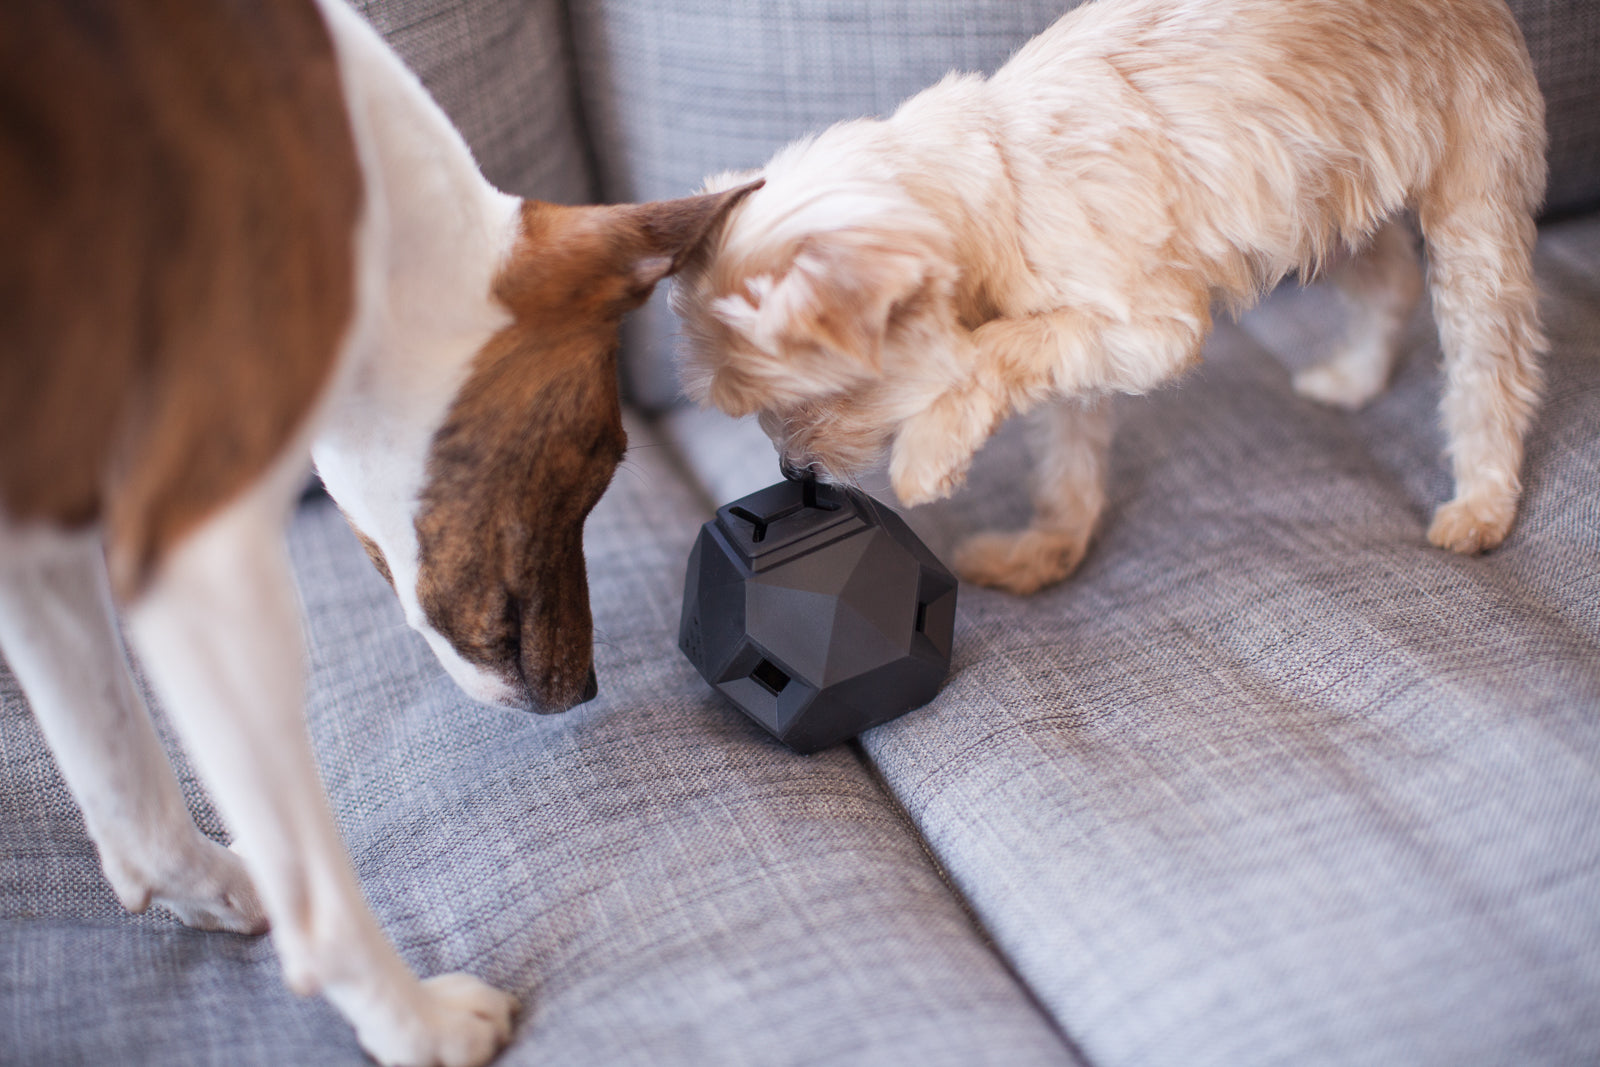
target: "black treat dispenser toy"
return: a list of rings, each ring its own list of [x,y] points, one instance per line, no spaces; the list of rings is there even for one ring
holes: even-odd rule
[[[689,557],[679,638],[680,648],[709,684],[781,741],[801,754],[818,751],[929,702],[938,692],[950,665],[958,581],[895,512],[858,491],[819,483],[807,476],[790,478],[724,506],[703,527]]]

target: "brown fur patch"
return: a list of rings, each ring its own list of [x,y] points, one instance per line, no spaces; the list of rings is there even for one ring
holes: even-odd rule
[[[592,628],[582,544],[583,522],[606,488],[626,449],[616,378],[617,328],[624,313],[638,306],[747,188],[734,192],[638,206],[570,207],[526,202],[516,249],[495,282],[494,295],[515,317],[477,355],[473,369],[433,442],[428,478],[416,523],[421,563],[417,594],[430,623],[469,661],[527,689],[540,710],[564,710],[586,694],[592,662]]]
[[[361,181],[329,33],[310,0],[220,3],[9,0],[0,11],[0,314],[0,504],[12,519],[78,526],[102,520],[118,595],[136,594],[166,550],[265,471],[302,423],[328,376],[352,308],[353,232],[361,198]]]

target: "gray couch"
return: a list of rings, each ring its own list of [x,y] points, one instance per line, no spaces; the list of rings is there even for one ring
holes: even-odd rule
[[[1471,560],[1429,549],[1422,529],[1450,485],[1435,424],[1438,343],[1420,312],[1392,391],[1355,416],[1296,400],[1285,370],[1331,342],[1339,319],[1321,292],[1286,289],[1211,339],[1204,368],[1178,388],[1123,404],[1105,529],[1078,577],[1030,600],[963,587],[951,680],[932,705],[812,758],[791,755],[715,698],[674,648],[685,554],[712,506],[775,478],[771,449],[752,427],[673,405],[670,324],[659,304],[633,322],[628,372],[630,456],[587,528],[601,697],[559,718],[472,706],[452,688],[329,502],[309,498],[290,533],[311,631],[310,725],[341,827],[375,911],[408,960],[424,974],[465,968],[517,993],[526,1005],[505,1064],[1179,1064],[1575,1064],[1600,1062],[1600,212],[1600,24],[1600,2],[1515,2],[1549,100],[1553,174],[1538,268],[1552,350],[1546,406],[1530,441],[1521,522],[1502,550]],[[1042,0],[797,0],[759,5],[707,0],[376,0],[363,6],[461,124],[490,177],[514,192],[565,200],[680,195],[712,169],[758,163],[780,142],[839,117],[882,111],[952,66],[989,70],[1063,6]],[[287,993],[266,940],[191,932],[163,914],[123,915],[11,675],[0,676],[0,1063],[345,1064],[362,1062],[352,1034],[326,1004]],[[977,527],[1026,517],[1019,435],[1008,429],[979,458],[973,490],[907,516],[938,551]],[[174,746],[193,811],[209,833],[225,832]]]

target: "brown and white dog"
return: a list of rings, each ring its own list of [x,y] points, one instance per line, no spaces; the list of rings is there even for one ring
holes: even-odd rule
[[[1301,394],[1343,407],[1364,404],[1386,385],[1398,335],[1423,287],[1403,212],[1415,211],[1430,255],[1429,286],[1445,352],[1444,416],[1457,493],[1436,512],[1427,536],[1436,545],[1468,554],[1497,546],[1511,529],[1519,494],[1523,436],[1537,406],[1542,337],[1532,276],[1533,214],[1545,188],[1543,106],[1522,37],[1501,0],[1101,0],[1079,7],[1025,46],[991,78],[956,74],[905,102],[889,120],[846,122],[779,152],[761,172],[767,185],[742,203],[675,284],[674,301],[689,331],[688,391],[736,415],[756,413],[788,462],[848,479],[888,455],[891,484],[908,506],[946,496],[963,481],[972,455],[1008,415],[1033,409],[1039,435],[1033,522],[1025,531],[980,533],[958,549],[956,565],[966,579],[1025,593],[1066,577],[1080,562],[1104,504],[1109,394],[1146,392],[1197,363],[1217,303],[1238,311],[1291,271],[1329,270],[1356,310],[1347,344],[1332,360],[1296,377]],[[749,177],[722,175],[709,189]]]
[[[508,1039],[515,1001],[466,974],[417,980],[367,910],[319,784],[302,717],[305,651],[282,531],[313,454],[322,477],[449,674],[476,700],[559,712],[596,692],[581,527],[625,451],[615,380],[616,327],[741,193],[635,206],[571,208],[510,198],[484,182],[459,134],[379,37],[340,1],[92,3],[16,0],[0,16],[0,643],[80,805],[115,894],[133,912],[158,902],[195,927],[257,933],[270,925],[290,984],[327,994],[384,1064],[481,1064]],[[237,855],[197,831],[126,667],[113,606],[233,835]]]

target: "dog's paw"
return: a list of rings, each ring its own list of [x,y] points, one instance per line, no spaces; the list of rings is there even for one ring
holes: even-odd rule
[[[237,854],[198,834],[179,860],[165,865],[160,873],[140,873],[137,863],[108,855],[105,870],[121,903],[132,913],[141,913],[152,903],[172,912],[184,924],[197,929],[255,935],[267,932],[270,923],[250,877]]]
[[[1365,362],[1350,358],[1336,357],[1305,369],[1295,374],[1292,380],[1293,389],[1300,396],[1320,404],[1351,411],[1358,410],[1377,397],[1384,389],[1385,381],[1370,365],[1370,360]]]
[[[897,432],[891,451],[889,474],[896,495],[905,506],[912,507],[948,497],[964,484],[974,455],[994,429],[999,417],[989,396],[978,389],[946,392],[921,412],[905,421]]]
[[[954,566],[958,576],[969,582],[1019,595],[1027,595],[1067,578],[1080,564],[1087,549],[1089,536],[1029,527],[1020,531],[990,531],[974,535],[958,545],[954,557]]]
[[[891,484],[900,502],[907,507],[913,507],[947,498],[964,485],[970,464],[971,455],[959,456],[949,449],[935,447],[934,451],[918,453],[911,449],[902,450],[897,447],[891,461],[890,470]]]
[[[1445,503],[1435,513],[1428,532],[1428,539],[1435,546],[1468,555],[1490,550],[1500,545],[1508,534],[1515,517],[1515,500],[1507,501],[1478,498],[1462,498]]]
[[[397,1026],[379,1026],[357,1033],[363,1048],[384,1067],[478,1067],[492,1059],[509,1040],[518,1004],[514,997],[464,973],[446,973],[420,982],[421,1001],[414,1015]]]
[[[174,885],[153,895],[152,901],[172,911],[185,925],[204,930],[219,930],[248,935],[260,935],[269,929],[269,921],[250,876],[236,853],[209,840],[204,840],[198,857],[190,866],[186,876],[181,876]]]

